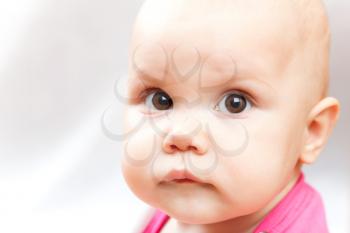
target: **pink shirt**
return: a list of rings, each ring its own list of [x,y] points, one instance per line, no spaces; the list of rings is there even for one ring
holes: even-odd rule
[[[304,181],[304,175],[302,172],[296,183],[286,196],[268,213],[252,233],[258,233],[262,232],[271,233],[327,233],[329,232],[327,227],[323,203],[320,195],[317,191]],[[157,209],[153,217],[143,231],[143,233],[159,233],[165,224],[169,220],[169,216]]]

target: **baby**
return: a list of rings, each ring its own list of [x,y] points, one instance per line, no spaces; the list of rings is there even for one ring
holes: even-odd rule
[[[130,47],[129,75],[127,85],[128,96],[124,118],[124,155],[122,161],[122,171],[127,184],[136,196],[154,208],[154,214],[143,228],[143,232],[182,233],[246,233],[255,232],[324,233],[328,232],[322,200],[318,192],[305,182],[302,170],[303,165],[315,162],[326,142],[339,116],[340,103],[334,98],[328,96],[329,56],[330,35],[327,17],[322,3],[317,0],[150,0],[145,2],[137,17]]]

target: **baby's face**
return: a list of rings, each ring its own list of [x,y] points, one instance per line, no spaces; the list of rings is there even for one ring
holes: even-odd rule
[[[309,60],[302,45],[294,13],[289,4],[282,4],[272,8],[256,1],[257,6],[252,7],[237,0],[237,5],[219,6],[203,0],[200,5],[194,1],[159,1],[145,6],[138,19],[131,46],[128,89],[129,101],[125,109],[124,129],[127,134],[124,143],[125,151],[122,163],[123,174],[132,191],[143,201],[166,212],[174,218],[190,223],[211,223],[250,214],[266,206],[288,183],[299,172],[299,161],[310,101],[303,90],[309,87],[305,79],[305,65]],[[166,176],[171,170],[186,170],[203,182],[169,182]]]

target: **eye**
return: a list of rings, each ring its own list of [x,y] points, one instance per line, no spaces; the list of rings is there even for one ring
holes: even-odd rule
[[[161,111],[170,109],[173,105],[173,101],[172,100],[167,93],[161,90],[154,90],[156,91],[151,91],[151,93],[146,96],[145,103],[148,108],[151,109],[161,110]]]
[[[221,99],[218,105],[216,105],[215,110],[236,114],[240,113],[246,110],[251,108],[251,104],[250,102],[244,95],[236,93],[231,93],[226,95]]]

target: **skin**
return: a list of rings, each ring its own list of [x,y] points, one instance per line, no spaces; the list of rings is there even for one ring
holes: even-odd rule
[[[340,103],[334,98],[327,96],[328,74],[329,29],[323,6],[320,1],[282,1],[262,0],[256,1],[157,0],[146,1],[137,18],[130,46],[128,97],[124,113],[124,133],[136,128],[133,135],[125,137],[124,146],[128,154],[122,158],[122,169],[125,180],[135,195],[146,203],[167,213],[172,217],[161,232],[251,232],[263,218],[292,188],[301,171],[301,165],[314,163],[324,146],[339,116]],[[212,110],[227,91],[244,93],[252,103],[251,108],[237,114]],[[149,87],[158,88],[164,91],[172,98],[174,105],[172,109],[162,111],[149,108],[142,96]],[[242,129],[248,133],[248,144],[240,154],[232,156],[224,156],[219,153],[216,168],[204,174],[189,167],[189,159],[197,167],[210,167],[213,163],[217,149],[235,143],[241,145],[245,136]],[[172,184],[161,182],[161,178],[171,169],[186,168],[207,184]],[[149,155],[152,159],[140,165],[130,162],[127,156],[139,161]],[[203,67],[189,72],[195,65],[198,57]],[[166,59],[165,54],[169,57],[173,54],[173,66]],[[135,126],[140,120],[145,120],[141,126]],[[211,87],[204,92],[202,87]],[[211,140],[211,135],[216,141]]]

